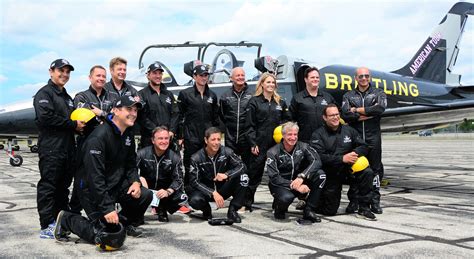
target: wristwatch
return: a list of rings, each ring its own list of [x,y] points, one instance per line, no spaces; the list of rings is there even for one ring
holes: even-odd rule
[[[306,175],[302,173],[300,173],[296,176],[299,178],[304,179],[302,180],[306,179]]]

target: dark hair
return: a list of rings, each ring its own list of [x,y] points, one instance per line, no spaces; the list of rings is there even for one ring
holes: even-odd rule
[[[318,68],[314,67],[309,67],[305,69],[304,73],[304,77],[307,78],[309,73],[313,71],[317,71],[319,75],[320,73],[320,72]]]
[[[151,138],[153,139],[155,135],[155,133],[163,131],[169,131],[168,127],[164,126],[158,126],[154,128],[152,132]]]
[[[323,111],[323,115],[327,115],[326,111],[327,111],[328,108],[336,107],[338,110],[339,112],[339,109],[336,104],[332,103],[330,104],[329,104],[325,107],[324,107]]]
[[[208,139],[209,139],[209,137],[213,134],[218,133],[222,133],[220,129],[216,127],[212,127],[208,128],[205,132],[205,138]]]
[[[93,71],[96,69],[101,69],[105,71],[107,70],[102,66],[100,65],[94,65],[90,70],[90,75],[92,75]]]

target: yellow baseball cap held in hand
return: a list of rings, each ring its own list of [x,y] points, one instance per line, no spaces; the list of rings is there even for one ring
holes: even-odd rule
[[[70,119],[76,121],[83,121],[87,123],[88,122],[93,118],[95,117],[95,114],[90,110],[86,108],[78,108],[71,113]]]
[[[360,156],[352,166],[351,169],[353,174],[364,170],[365,169],[369,166],[369,163],[366,157],[364,156]]]
[[[282,127],[281,125],[277,127],[274,130],[273,134],[273,138],[276,143],[280,143],[282,138]]]

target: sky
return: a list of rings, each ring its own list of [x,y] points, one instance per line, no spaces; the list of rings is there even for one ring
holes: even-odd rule
[[[69,93],[85,90],[89,85],[88,76],[90,67],[97,64],[107,67],[111,58],[121,56],[128,60],[127,80],[143,80],[144,70],[137,67],[140,54],[145,47],[155,44],[194,42],[238,42],[242,40],[263,43],[262,55],[278,56],[286,55],[312,61],[322,67],[333,64],[363,66],[382,71],[393,71],[405,65],[412,57],[455,2],[451,0],[431,0],[427,1],[407,0],[390,1],[386,0],[373,1],[363,0],[356,1],[342,0],[245,1],[115,0],[96,1],[90,0],[1,0],[0,8],[0,107],[19,102],[32,102],[31,98],[49,79],[48,69],[51,62],[58,58],[67,59],[75,68],[66,87]],[[191,78],[184,75],[181,65],[196,58],[196,50],[173,49],[148,51],[143,58],[145,67],[156,60],[163,62],[172,70],[179,83],[184,83]],[[463,75],[461,82],[465,85],[474,85],[474,17],[470,16],[460,46],[460,51],[454,73]],[[240,51],[238,59],[248,59],[249,70],[256,53],[255,49],[235,50]],[[212,62],[212,49],[204,63]],[[248,78],[257,71],[247,71]]]

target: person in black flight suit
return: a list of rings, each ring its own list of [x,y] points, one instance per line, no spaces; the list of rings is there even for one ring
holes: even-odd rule
[[[204,147],[204,133],[206,129],[212,126],[219,127],[218,102],[216,94],[211,90],[209,88],[208,84],[209,72],[206,65],[198,65],[193,70],[193,78],[195,82],[193,86],[181,91],[178,96],[179,118],[180,127],[182,127],[183,136],[184,142],[184,156],[183,160],[185,168],[185,176],[184,178],[185,188],[189,188],[189,171],[190,159],[192,155],[203,147]]]
[[[236,223],[240,223],[241,219],[236,210],[241,208],[244,201],[246,188],[249,181],[248,177],[245,173],[246,167],[240,158],[229,148],[221,146],[221,131],[215,127],[211,127],[205,131],[205,139],[206,147],[201,149],[191,157],[190,176],[190,181],[193,188],[189,195],[189,203],[195,210],[202,210],[204,219],[212,219],[211,207],[209,202],[215,202],[218,208],[224,207],[224,201],[231,196],[233,197],[228,209],[227,217]]]
[[[322,116],[322,111],[328,104],[335,103],[334,97],[328,93],[319,88],[320,76],[319,70],[315,67],[308,67],[304,73],[304,78],[307,88],[299,92],[292,98],[289,110],[291,112],[292,120],[296,122],[300,128],[298,139],[306,143],[309,143],[312,133],[317,129],[324,124]]]
[[[164,70],[158,62],[150,64],[147,70],[147,77],[149,82],[147,86],[138,92],[140,99],[144,104],[144,108],[139,111],[138,118],[138,122],[140,126],[141,142],[141,147],[144,147],[152,145],[152,131],[159,126],[165,126],[169,129],[170,137],[172,138],[176,135],[178,119],[178,107],[173,93],[167,90],[166,85],[162,82],[162,78]]]
[[[66,91],[65,86],[70,77],[70,72],[75,69],[66,59],[57,59],[51,63],[49,70],[50,78],[47,84],[43,87],[35,94],[33,103],[36,115],[35,122],[39,130],[38,147],[39,145],[39,161],[40,179],[37,185],[37,205],[41,229],[40,234],[40,238],[54,239],[53,230],[55,226],[55,219],[60,210],[68,210],[68,201],[69,187],[72,181],[74,169],[75,151],[74,131],[81,132],[85,126],[85,122],[81,121],[74,121],[69,118],[73,110],[73,100]]]
[[[60,240],[68,230],[87,242],[94,243],[97,236],[105,229],[107,224],[121,224],[125,227],[127,235],[138,237],[143,233],[135,227],[142,224],[144,214],[152,199],[152,192],[141,186],[136,165],[135,143],[133,133],[131,129],[137,117],[137,111],[142,105],[131,96],[123,96],[116,100],[110,116],[88,136],[83,145],[83,156],[78,168],[78,174],[80,200],[88,218],[66,211],[62,211],[58,214],[56,227],[54,232],[56,239]],[[120,203],[122,209],[118,213],[115,204]]]
[[[315,210],[319,203],[320,197],[326,178],[325,172],[321,168],[321,161],[316,151],[306,143],[298,141],[298,134],[299,128],[297,124],[293,122],[287,122],[282,127],[283,142],[274,146],[267,152],[267,158],[265,166],[265,171],[268,175],[270,180],[269,183],[270,192],[274,198],[273,205],[275,219],[285,219],[285,215],[290,205],[296,197],[306,196],[307,201],[305,209],[304,207],[303,219],[313,222],[321,222],[320,216],[316,215]]]
[[[323,191],[320,204],[317,210],[319,213],[330,216],[336,215],[340,203],[342,187],[343,183],[349,180],[358,191],[355,200],[359,205],[358,216],[370,220],[376,220],[375,215],[370,212],[369,205],[372,198],[372,191],[373,171],[368,167],[362,171],[352,173],[351,167],[360,156],[366,156],[368,153],[368,147],[362,139],[357,131],[348,125],[341,125],[339,110],[335,104],[330,104],[324,109],[323,118],[325,122],[325,126],[323,126],[313,133],[311,144],[316,150],[321,158],[323,165],[323,169],[326,173],[326,182]]]
[[[156,209],[159,222],[168,222],[169,220],[167,213],[174,214],[187,200],[187,196],[184,194],[182,161],[180,155],[174,152],[170,148],[170,132],[166,126],[158,126],[152,132],[152,145],[141,149],[137,153],[137,165],[139,170],[140,178],[142,185],[150,190],[154,190],[154,194],[159,201],[159,205]]]
[[[285,101],[278,95],[276,78],[273,74],[267,73],[263,73],[260,78],[256,86],[256,91],[255,96],[251,98],[247,107],[247,112],[246,127],[248,131],[247,137],[251,148],[252,155],[250,159],[248,174],[249,174],[250,180],[248,196],[245,203],[246,208],[251,210],[257,188],[261,182],[267,153],[268,149],[276,144],[272,136],[275,128],[290,119],[290,115]]]
[[[138,101],[140,101],[137,90],[130,85],[125,81],[127,70],[127,60],[121,57],[115,57],[110,60],[109,67],[111,76],[111,80],[105,84],[105,88],[111,93],[114,98],[113,101],[117,100],[119,98],[124,95],[129,96],[133,96]]]
[[[232,71],[231,75],[232,87],[230,88],[221,95],[219,101],[220,112],[219,114],[221,119],[225,125],[226,129],[225,136],[225,146],[231,148],[237,155],[241,156],[244,163],[248,166],[251,153],[250,152],[250,146],[245,135],[247,131],[246,124],[245,126],[247,108],[249,101],[252,96],[245,80],[245,73],[244,69],[240,67],[236,67]]]
[[[382,144],[380,124],[381,116],[387,106],[387,98],[385,93],[382,89],[373,87],[370,83],[370,72],[368,68],[364,67],[360,67],[356,69],[355,78],[358,84],[356,88],[344,94],[342,105],[342,118],[351,126],[357,130],[364,140],[369,146],[370,150],[367,158],[374,173],[374,180],[373,184],[375,189],[371,205],[371,211],[377,214],[382,214],[382,209],[380,205],[380,183],[383,178],[384,172],[382,161]],[[358,204],[350,203],[348,207],[349,212],[354,212]],[[357,190],[350,191],[348,194],[350,200],[352,201],[350,193],[357,193]]]

